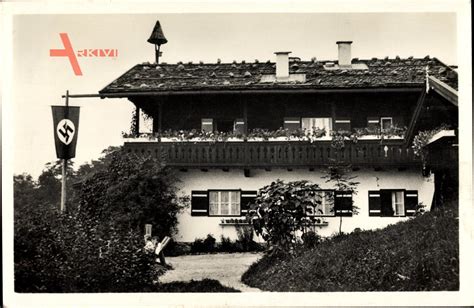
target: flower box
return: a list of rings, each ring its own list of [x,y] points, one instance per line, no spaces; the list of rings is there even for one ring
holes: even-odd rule
[[[249,224],[246,219],[222,219],[219,225],[223,226],[230,225],[247,225]]]

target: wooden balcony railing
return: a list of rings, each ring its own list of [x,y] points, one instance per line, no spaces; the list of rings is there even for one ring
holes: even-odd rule
[[[299,141],[282,141],[234,142],[217,142],[213,143],[203,142],[126,142],[124,146],[127,151],[141,155],[146,155],[165,160],[166,165],[184,168],[228,168],[232,167],[255,168],[279,167],[284,168],[308,168],[327,165],[335,160],[352,164],[354,166],[370,166],[374,167],[393,166],[401,167],[420,164],[420,160],[414,156],[412,148],[406,148],[399,142],[394,142],[375,140],[359,140],[356,144],[348,141],[342,149],[333,148],[330,141],[321,141],[312,143]]]

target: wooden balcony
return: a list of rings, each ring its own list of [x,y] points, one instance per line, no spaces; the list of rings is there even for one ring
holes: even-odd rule
[[[400,141],[360,140],[356,143],[347,141],[342,149],[333,148],[330,141],[319,141],[311,143],[304,141],[283,141],[209,142],[125,142],[124,147],[128,152],[140,155],[149,155],[156,158],[165,160],[167,166],[183,168],[309,168],[327,165],[335,161],[350,163],[355,167],[406,167],[420,164],[420,160],[415,157],[411,148],[405,148]]]

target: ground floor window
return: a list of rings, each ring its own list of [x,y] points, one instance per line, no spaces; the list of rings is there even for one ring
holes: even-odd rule
[[[391,192],[391,203],[390,205],[395,216],[403,216],[405,215],[404,202],[404,196],[403,191],[393,191],[395,192]],[[388,206],[390,206],[389,205],[385,205]]]
[[[310,202],[306,205],[305,212],[307,216],[352,216],[353,206],[352,196],[352,192],[348,191],[324,190],[316,191],[311,193]]]
[[[311,203],[306,206],[306,215],[311,216],[334,216],[334,191],[317,191]]]
[[[241,209],[240,208],[240,191],[209,191],[209,216],[240,216]]]
[[[211,189],[207,190],[191,190],[191,216],[245,216],[248,212],[250,206],[254,201],[257,195],[257,191],[253,190],[227,189]]]
[[[406,216],[411,216],[415,215],[418,204],[418,191],[414,190],[394,189],[383,189],[378,191],[369,191],[369,216],[397,217]]]
[[[404,201],[404,191],[396,191],[383,190],[381,193],[381,216],[405,216]]]

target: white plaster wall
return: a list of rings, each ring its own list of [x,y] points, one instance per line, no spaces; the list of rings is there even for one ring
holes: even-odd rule
[[[372,169],[362,169],[351,173],[357,176],[356,181],[360,182],[357,195],[353,196],[354,204],[359,207],[359,214],[351,217],[343,217],[342,226],[342,232],[350,232],[357,228],[364,230],[381,228],[409,218],[405,217],[368,217],[368,190],[397,189],[418,190],[418,200],[429,207],[431,203],[434,191],[434,182],[432,178],[423,178],[419,170],[410,170],[400,171],[396,170],[376,171]],[[323,188],[333,188],[321,178],[325,174],[321,171],[310,171],[306,169],[295,169],[291,172],[284,169],[275,169],[271,171],[259,170],[250,170],[250,177],[245,177],[243,170],[232,170],[225,172],[219,169],[203,172],[199,170],[191,170],[179,173],[181,192],[190,196],[192,190],[225,189],[257,190],[277,179],[286,181],[307,180],[318,184]],[[203,238],[211,233],[219,242],[222,235],[235,240],[237,236],[234,226],[219,226],[222,217],[201,217],[191,216],[189,208],[179,216],[178,234],[176,236],[176,241],[191,242],[196,238]],[[318,233],[323,236],[328,236],[338,231],[339,227],[339,217],[324,217],[330,225],[318,228]]]

